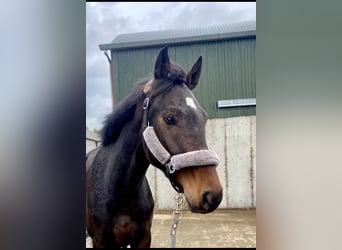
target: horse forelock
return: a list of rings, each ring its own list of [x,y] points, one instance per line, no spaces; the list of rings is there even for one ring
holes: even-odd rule
[[[161,95],[162,94],[164,95],[168,93],[173,86],[185,84],[184,78],[180,77],[174,77],[170,76],[170,77],[162,79],[152,79],[146,82],[146,86],[145,84],[143,90],[146,97],[149,97],[153,99],[157,96]]]

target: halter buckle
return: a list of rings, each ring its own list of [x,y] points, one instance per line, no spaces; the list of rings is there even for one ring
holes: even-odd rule
[[[143,103],[143,110],[144,110],[148,109],[150,100],[148,97],[146,97]]]

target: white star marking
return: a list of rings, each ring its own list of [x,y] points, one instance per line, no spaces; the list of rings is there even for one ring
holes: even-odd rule
[[[192,108],[196,110],[197,109],[196,105],[194,101],[191,97],[186,97],[186,104]]]

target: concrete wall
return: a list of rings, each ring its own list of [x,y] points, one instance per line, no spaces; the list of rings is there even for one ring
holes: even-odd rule
[[[207,143],[209,148],[216,151],[219,156],[221,161],[217,169],[221,183],[223,187],[223,200],[218,208],[249,208],[256,207],[256,116],[243,116],[223,119],[214,119],[208,120],[206,127],[206,133]],[[175,200],[176,194],[168,180],[160,170],[150,165],[147,175],[155,201],[155,209],[175,209]]]
[[[242,116],[230,118],[214,119],[208,120],[206,127],[206,133],[207,143],[209,148],[216,151],[220,158],[220,164],[217,169],[221,183],[223,187],[223,200],[218,208],[249,208],[256,207],[256,116]],[[176,194],[169,181],[161,171],[151,165],[148,169],[147,176],[155,202],[155,209],[174,209],[176,204],[175,200]],[[87,152],[95,147],[95,143],[87,140]],[[94,139],[99,139],[96,135],[87,130],[87,137]]]

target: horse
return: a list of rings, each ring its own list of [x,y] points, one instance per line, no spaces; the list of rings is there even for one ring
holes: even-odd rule
[[[222,199],[222,187],[216,169],[219,163],[219,159],[216,153],[208,148],[205,137],[205,126],[208,115],[198,102],[192,91],[199,83],[202,66],[202,59],[201,55],[187,74],[181,66],[169,58],[167,47],[163,47],[159,52],[156,59],[152,76],[136,83],[132,92],[121,101],[113,112],[106,117],[102,131],[102,144],[87,154],[86,161],[86,228],[95,248],[118,247],[146,248],[151,246],[151,229],[154,206],[154,200],[145,173],[150,165],[156,167],[162,171],[169,180],[172,187],[179,193],[184,193],[190,212],[199,213],[208,213],[214,211],[219,205]]]

